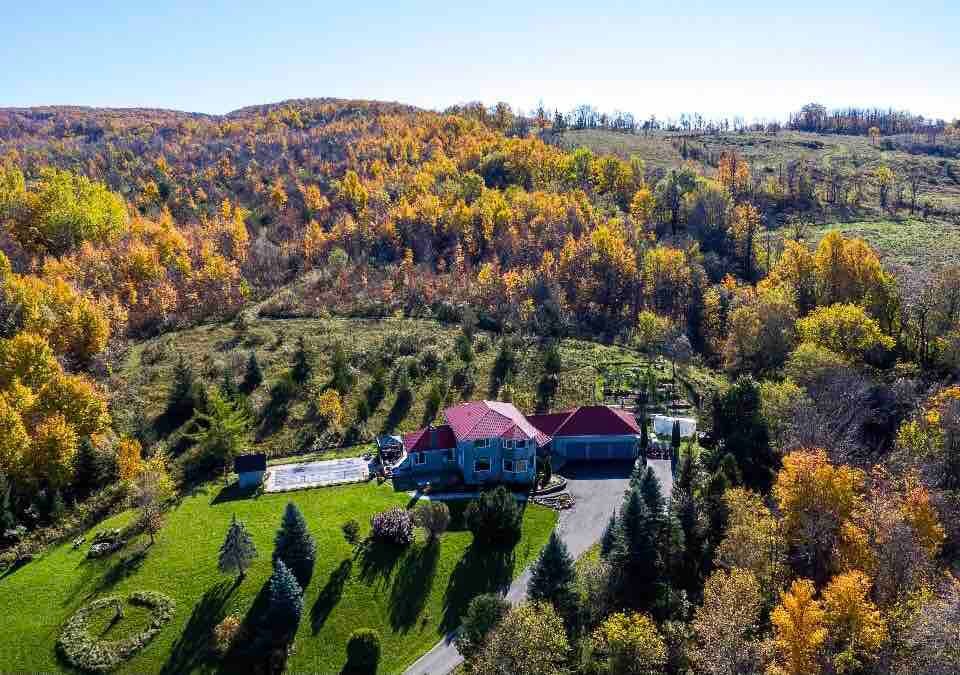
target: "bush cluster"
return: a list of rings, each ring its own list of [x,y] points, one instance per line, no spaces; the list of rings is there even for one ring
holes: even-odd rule
[[[522,511],[512,493],[502,485],[493,490],[482,493],[478,500],[471,501],[466,510],[465,515],[466,522],[476,541],[484,545],[493,546],[510,546],[518,541],[521,533]]]
[[[356,673],[375,673],[381,656],[381,648],[379,634],[373,629],[366,628],[354,631],[350,636],[347,647],[348,661],[346,671]]]
[[[130,595],[128,599],[131,604],[143,606],[151,609],[152,616],[150,624],[141,632],[121,640],[99,640],[89,632],[89,619],[98,611],[124,601],[119,596],[110,596],[98,599],[80,608],[66,623],[57,642],[57,650],[72,667],[91,672],[108,672],[127,660],[151,641],[166,623],[172,618],[176,603],[165,595],[151,591],[139,591]]]
[[[414,525],[409,512],[399,506],[375,514],[371,519],[371,536],[375,541],[399,545],[408,545],[414,542]]]

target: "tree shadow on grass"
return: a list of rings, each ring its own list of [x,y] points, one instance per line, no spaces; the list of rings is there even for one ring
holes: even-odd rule
[[[91,591],[89,595],[91,596],[108,590],[124,579],[136,573],[142,566],[147,556],[149,546],[141,546],[140,548],[121,557],[112,565],[105,572],[95,587]]]
[[[406,550],[405,547],[369,541],[358,551],[361,565],[360,572],[360,578],[365,584],[377,587],[380,590],[386,590],[390,583],[394,569]]]
[[[440,627],[442,632],[447,633],[457,628],[470,601],[476,596],[484,593],[503,592],[508,588],[512,580],[515,564],[515,556],[512,549],[485,548],[472,543],[457,564],[450,578],[444,597],[444,608]]]
[[[239,634],[240,639],[234,640],[229,651],[218,664],[218,672],[223,674],[269,672],[269,665],[271,658],[271,633],[267,620],[270,598],[270,584],[268,579],[261,588],[242,621]]]
[[[339,602],[352,569],[353,559],[344,559],[340,564],[330,575],[327,582],[319,594],[311,610],[311,625],[313,634],[316,635],[320,630],[333,610]]]
[[[180,673],[190,672],[211,658],[208,647],[213,628],[225,617],[227,603],[239,584],[234,582],[223,581],[209,588],[194,607],[193,611],[180,636],[174,643],[166,662],[160,671],[162,675],[172,675]]]
[[[390,619],[392,628],[396,631],[406,632],[415,624],[425,605],[433,584],[439,555],[440,545],[438,540],[421,546],[408,552],[400,566],[390,592]]]

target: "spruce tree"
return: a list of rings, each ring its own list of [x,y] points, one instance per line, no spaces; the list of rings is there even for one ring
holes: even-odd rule
[[[286,640],[294,635],[301,619],[303,608],[302,590],[295,577],[282,560],[274,560],[274,570],[269,581],[269,603],[267,615],[267,625],[276,639]]]
[[[353,385],[353,373],[351,372],[347,355],[342,345],[338,343],[335,347],[331,360],[331,367],[332,375],[330,387],[335,389],[342,397],[348,394]]]
[[[305,589],[311,578],[316,556],[316,545],[312,536],[309,532],[306,522],[299,508],[294,503],[289,502],[286,508],[280,528],[276,535],[273,562],[283,561],[296,578],[300,587]]]
[[[299,336],[297,343],[297,347],[294,353],[291,374],[295,382],[301,385],[306,383],[312,375],[313,371],[311,356],[307,348],[304,336]]]
[[[243,523],[237,520],[235,514],[219,552],[219,570],[225,574],[239,572],[238,581],[243,579],[249,567],[258,554],[255,546]]]
[[[175,420],[184,420],[192,414],[195,407],[196,379],[192,367],[181,353],[174,367],[173,376],[173,382],[168,397],[166,409],[166,414]]]
[[[263,374],[255,352],[251,351],[247,362],[242,386],[245,392],[249,393],[256,389],[263,381]]]
[[[658,527],[638,488],[630,491],[622,510],[619,529],[610,559],[618,571],[619,591],[628,604],[639,610],[649,607],[655,591],[654,585],[659,578],[661,568],[658,549]]]
[[[610,557],[616,543],[620,525],[617,512],[615,510],[611,515],[602,535],[600,542],[600,553],[602,558],[607,559]]]
[[[238,386],[231,370],[225,370],[223,378],[220,385],[220,392],[224,398],[231,400],[237,400],[241,392]]]
[[[533,568],[528,588],[528,594],[531,600],[550,602],[562,615],[571,609],[574,602],[574,594],[572,588],[575,577],[574,561],[565,544],[554,531]]]
[[[662,491],[661,485],[659,480],[651,467],[647,467],[643,474],[639,485],[639,489],[645,503],[650,510],[652,515],[659,516],[663,514],[666,507],[666,503]]]

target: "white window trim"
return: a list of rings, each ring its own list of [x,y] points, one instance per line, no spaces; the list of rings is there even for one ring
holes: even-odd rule
[[[528,460],[522,459],[514,460],[514,473],[527,473],[529,469],[528,468]]]
[[[506,472],[513,473],[514,471],[513,467],[515,460],[505,458],[502,460],[503,466],[503,471]],[[510,464],[510,468],[507,467],[508,463]]]
[[[514,441],[512,440],[505,440],[503,442],[504,444],[504,448],[512,449],[514,446]]]
[[[418,466],[426,464],[426,456],[425,452],[421,451],[413,453],[414,461],[414,465]]]
[[[478,439],[474,441],[474,448],[485,448],[489,447],[489,439],[484,438],[482,439]]]
[[[474,463],[474,473],[487,473],[491,471],[492,467],[491,462],[489,458],[475,458]],[[487,468],[485,469],[478,469],[478,463],[482,461],[486,462]]]

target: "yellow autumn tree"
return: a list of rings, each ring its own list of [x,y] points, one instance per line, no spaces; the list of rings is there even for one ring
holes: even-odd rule
[[[892,349],[895,344],[894,340],[883,332],[878,323],[865,312],[862,307],[847,303],[840,303],[818,308],[796,323],[800,341],[814,344],[852,359],[860,360],[873,354]]]
[[[828,635],[825,625],[825,616],[820,602],[815,599],[815,587],[809,579],[799,579],[794,581],[789,589],[780,595],[780,604],[771,612],[771,622],[774,628],[774,642],[778,662],[768,670],[768,675],[816,675],[821,672],[820,653]]]
[[[871,581],[864,573],[854,570],[834,577],[823,591],[824,623],[828,633],[834,667],[837,673],[856,672],[876,657],[886,639],[886,623],[880,611],[870,598]]]
[[[35,481],[45,481],[54,487],[61,487],[69,481],[73,472],[73,460],[76,453],[78,436],[63,415],[57,414],[41,421],[35,428],[29,450],[25,458],[26,474]]]
[[[837,548],[841,540],[843,524],[853,521],[863,507],[865,477],[862,471],[849,466],[832,464],[823,449],[797,450],[786,455],[773,488],[773,494],[782,515],[783,530],[789,542],[795,547],[818,578],[823,580],[836,565]]]
[[[29,448],[30,438],[19,410],[5,395],[0,394],[0,472],[18,478],[23,476],[25,456]]]
[[[137,476],[144,468],[144,463],[142,457],[142,448],[140,443],[136,439],[124,438],[117,443],[116,448],[117,467],[120,480],[131,480]]]

